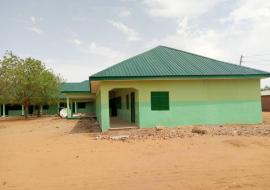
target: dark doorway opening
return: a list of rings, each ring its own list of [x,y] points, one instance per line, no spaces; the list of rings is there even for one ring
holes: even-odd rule
[[[121,109],[121,97],[117,97],[115,98],[110,99],[109,104],[111,111],[111,116],[116,116],[118,115],[118,111],[116,110]]]
[[[29,108],[29,113],[30,115],[33,114],[34,110],[34,106],[32,105],[30,105]]]
[[[114,116],[112,117],[117,116],[117,109],[115,99],[114,98],[110,100],[109,104],[111,111],[111,116]]]
[[[131,122],[134,123],[135,123],[135,94],[133,91],[130,96],[131,96],[131,100],[130,104],[131,110]]]

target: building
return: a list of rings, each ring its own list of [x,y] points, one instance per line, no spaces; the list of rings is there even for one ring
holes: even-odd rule
[[[95,113],[95,108],[94,103],[93,94],[90,94],[89,86],[89,82],[90,81],[86,80],[85,81],[76,83],[63,83],[62,87],[61,88],[61,96],[58,104],[48,105],[43,105],[42,107],[41,114],[44,115],[54,115],[58,114],[61,108],[65,108],[68,107],[70,111],[69,114],[69,118],[70,118],[78,113],[96,114]],[[0,106],[0,115],[5,116],[23,116],[24,114],[24,109],[23,105],[9,104],[4,104]],[[34,116],[37,112],[38,108],[34,105],[30,105],[29,108],[29,114]]]
[[[68,118],[72,118],[74,114],[79,112],[82,107],[86,110],[83,111],[95,114],[102,130],[102,132],[114,127],[133,126],[144,128],[153,127],[157,125],[161,125],[171,127],[177,126],[206,124],[210,125],[221,124],[253,124],[262,122],[260,91],[260,79],[270,77],[270,73],[217,60],[175,49],[163,46],[159,46],[136,56],[132,57],[89,77],[89,81],[85,81],[81,83],[66,83],[62,90],[63,96],[69,111]],[[80,102],[85,102],[84,106],[80,106]]]
[[[116,116],[122,120],[142,128],[153,127],[157,125],[162,125],[171,127],[185,125],[210,124],[253,124],[262,122],[260,91],[260,78],[270,77],[270,73],[249,68],[216,60],[171,48],[162,46],[159,46],[155,48],[119,63],[89,77],[90,85],[90,92],[96,94],[96,113],[97,119],[103,131],[107,130],[113,126],[113,122],[112,117]]]
[[[270,90],[265,90],[261,91],[261,99],[262,107],[262,111],[269,112],[270,110]]]
[[[69,111],[68,113],[68,117],[71,118],[75,115],[73,114],[82,113],[87,113],[91,115],[95,115],[95,95],[91,93],[90,92],[89,86],[89,82],[90,81],[86,80],[85,81],[78,83],[64,83],[62,87],[61,92],[63,95],[65,101],[66,99],[66,103],[63,103],[63,107],[67,107]]]

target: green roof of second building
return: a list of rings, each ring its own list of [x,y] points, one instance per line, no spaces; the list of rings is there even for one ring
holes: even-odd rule
[[[95,74],[90,76],[90,80],[108,80],[112,79],[135,78],[177,77],[216,77],[221,76],[225,77],[234,76],[242,77],[246,76],[257,77],[270,77],[270,73],[268,72],[258,70],[229,63],[213,59],[198,55],[175,49],[163,46],[159,46],[136,56],[132,57],[106,69]]]
[[[61,92],[64,93],[79,93],[90,92],[89,83],[89,82],[87,79],[86,81],[73,83],[63,83],[61,87]]]

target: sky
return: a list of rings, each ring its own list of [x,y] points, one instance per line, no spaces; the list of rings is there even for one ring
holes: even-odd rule
[[[79,82],[87,79],[92,74],[128,58],[160,45],[164,45],[239,65],[240,56],[244,55],[242,65],[270,72],[270,0],[264,0],[133,0],[22,0],[0,0],[0,57],[8,50],[22,57],[31,57],[42,60],[48,67],[61,74],[64,79],[69,82]],[[263,79],[261,86],[270,85],[270,79]]]

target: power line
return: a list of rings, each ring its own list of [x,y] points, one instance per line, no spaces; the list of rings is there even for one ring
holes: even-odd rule
[[[246,59],[249,61],[254,61],[261,62],[259,61],[266,62],[270,62],[270,59],[263,59],[257,58],[259,59],[252,58],[250,59]],[[246,57],[245,56],[245,58],[246,58]]]
[[[240,62],[239,60],[240,65],[242,65],[243,59],[244,56],[242,54],[240,57]]]
[[[266,56],[270,56],[270,53],[264,53],[260,54],[252,54],[245,56],[248,57],[257,57]]]

